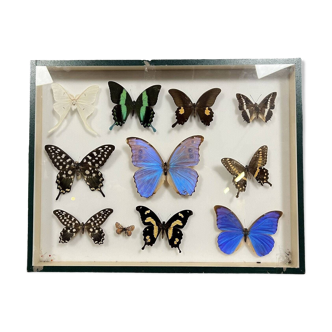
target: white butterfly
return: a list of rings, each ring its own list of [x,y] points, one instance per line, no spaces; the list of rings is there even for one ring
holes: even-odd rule
[[[60,84],[55,83],[51,85],[53,92],[55,102],[53,106],[54,109],[60,116],[59,122],[48,132],[50,133],[57,129],[61,124],[68,114],[70,109],[74,111],[77,110],[82,120],[84,125],[88,131],[96,135],[98,134],[90,127],[86,119],[93,113],[94,109],[93,103],[95,102],[97,94],[99,91],[99,86],[95,85],[90,86],[80,94],[75,96],[75,97],[66,91]]]

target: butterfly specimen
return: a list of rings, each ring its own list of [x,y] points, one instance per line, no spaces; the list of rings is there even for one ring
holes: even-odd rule
[[[120,223],[116,222],[115,224],[116,228],[116,232],[117,234],[121,234],[123,231],[127,236],[131,236],[133,231],[135,228],[135,226],[133,225],[127,227],[123,227]]]
[[[246,189],[248,176],[249,177],[253,176],[262,186],[266,183],[272,186],[272,184],[268,181],[269,177],[269,173],[267,169],[262,166],[266,165],[267,161],[268,147],[265,145],[259,148],[255,153],[252,158],[248,166],[244,166],[240,163],[233,159],[229,158],[225,158],[221,159],[222,164],[224,165],[228,172],[233,175],[233,182],[238,191],[236,197],[238,198],[240,192],[244,192]]]
[[[260,104],[254,103],[247,97],[242,94],[236,94],[237,99],[239,103],[239,110],[242,111],[242,116],[244,120],[248,123],[252,122],[255,118],[259,118],[266,122],[270,120],[273,114],[272,110],[274,110],[275,106],[275,100],[278,92],[273,92],[268,95],[264,98]]]
[[[105,198],[105,196],[101,189],[104,179],[102,174],[99,170],[106,162],[114,150],[116,148],[112,145],[104,145],[97,148],[92,151],[83,158],[81,162],[74,161],[70,156],[61,149],[53,145],[46,145],[45,149],[54,166],[59,170],[56,180],[57,185],[57,189],[59,189],[59,193],[55,200],[59,198],[60,194],[64,194],[71,191],[71,188],[76,174],[78,180],[82,177],[90,188],[91,191],[99,191]]]
[[[98,134],[89,126],[87,119],[94,111],[94,106],[92,105],[95,101],[99,90],[99,86],[95,85],[89,87],[80,94],[75,96],[75,97],[65,90],[60,84],[55,83],[51,85],[53,92],[54,99],[56,102],[53,106],[54,110],[60,115],[60,119],[56,126],[52,128],[48,133],[52,132],[58,128],[66,117],[71,108],[73,111],[77,110],[81,118],[86,129],[90,132],[96,135]]]
[[[105,236],[104,230],[100,227],[114,210],[107,208],[102,210],[90,217],[86,223],[81,223],[73,216],[67,212],[62,210],[54,210],[53,213],[65,227],[63,229],[60,233],[59,243],[67,243],[80,232],[83,234],[85,230],[91,238],[95,244],[103,244]]]
[[[195,189],[198,179],[198,174],[192,167],[199,163],[199,147],[205,138],[198,135],[189,137],[180,143],[175,149],[171,155],[167,163],[163,161],[156,149],[146,141],[142,139],[134,137],[127,138],[127,142],[131,149],[132,153],[132,165],[141,168],[134,173],[134,180],[139,194],[143,197],[147,198],[155,194],[165,180],[169,183],[178,194],[183,195],[192,195]]]
[[[155,133],[156,129],[152,126],[153,119],[155,113],[152,107],[156,105],[161,87],[161,85],[155,85],[151,86],[142,92],[139,96],[136,101],[132,100],[128,92],[119,84],[110,80],[108,83],[110,91],[111,100],[115,105],[112,111],[114,122],[114,124],[108,129],[112,130],[115,125],[122,126],[126,121],[130,113],[133,115],[136,113],[139,119],[141,125],[145,128],[151,127]]]
[[[173,248],[177,248],[181,254],[180,246],[179,246],[183,237],[183,234],[181,230],[186,224],[189,217],[194,213],[190,210],[184,210],[177,213],[173,216],[166,222],[161,222],[154,212],[150,209],[144,206],[137,206],[136,209],[140,214],[141,219],[143,224],[146,226],[143,231],[143,236],[145,244],[142,248],[143,251],[146,245],[153,246],[157,239],[160,233],[162,233],[162,238],[164,237],[164,233],[166,234],[169,244]]]
[[[197,113],[203,125],[209,126],[213,119],[214,113],[211,108],[215,102],[217,97],[222,90],[218,88],[214,88],[205,92],[198,100],[196,104],[192,102],[188,96],[180,90],[174,89],[170,89],[169,91],[175,103],[178,108],[175,112],[177,121],[172,125],[173,129],[177,124],[183,125],[186,121],[187,122],[191,114],[193,114],[195,118]]]
[[[261,216],[251,225],[249,229],[245,228],[234,213],[229,209],[223,206],[215,206],[214,208],[217,218],[217,227],[222,231],[218,237],[218,245],[221,251],[227,254],[231,254],[239,249],[244,240],[258,256],[264,256],[271,252],[274,246],[274,239],[270,236],[276,233],[279,219],[284,214],[280,211],[270,211]]]

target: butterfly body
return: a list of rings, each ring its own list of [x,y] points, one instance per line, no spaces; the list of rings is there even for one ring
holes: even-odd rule
[[[95,244],[103,244],[105,236],[104,230],[100,227],[106,220],[113,211],[112,209],[109,208],[101,210],[88,219],[87,223],[82,223],[77,220],[74,216],[65,211],[61,210],[54,210],[53,213],[64,226],[63,230],[60,232],[59,243],[67,243],[79,233],[84,234],[85,231],[88,234]]]
[[[274,239],[270,236],[276,233],[279,219],[284,214],[280,211],[271,211],[266,213],[261,216],[248,228],[244,228],[242,224],[235,214],[229,209],[223,206],[215,206],[214,208],[217,219],[217,228],[222,231],[218,237],[218,245],[220,250],[226,254],[232,254],[240,248],[242,242],[247,243],[252,250],[259,256],[264,256],[271,252],[274,246]]]
[[[242,164],[235,160],[231,158],[224,158],[220,160],[224,166],[231,175],[233,175],[233,183],[238,190],[236,198],[238,198],[240,192],[244,192],[246,190],[247,182],[247,178],[254,178],[257,182],[263,186],[265,183],[271,186],[273,185],[268,181],[269,177],[269,173],[267,169],[262,166],[266,165],[267,161],[268,147],[265,145],[259,148],[255,153],[250,162],[248,166],[243,166]]]
[[[167,162],[164,162],[159,154],[153,146],[145,140],[135,137],[131,137],[127,138],[127,143],[130,147],[132,152],[132,165],[141,168],[134,173],[134,179],[138,193],[143,197],[147,198],[155,194],[165,180],[168,182],[177,193],[184,196],[188,195],[192,195],[196,187],[198,179],[198,173],[192,168],[199,163],[199,146],[205,139],[198,135],[189,137],[180,143],[175,149]]]
[[[59,193],[55,200],[57,200],[61,194],[70,193],[75,175],[78,180],[82,177],[90,188],[91,191],[98,191],[105,197],[104,192],[100,189],[102,188],[104,179],[102,174],[99,169],[104,165],[114,150],[116,148],[112,145],[104,145],[97,148],[92,151],[83,158],[81,162],[74,161],[66,152],[54,145],[46,145],[45,149],[51,161],[59,172],[56,178],[56,182]]]
[[[166,222],[161,222],[155,213],[150,209],[144,206],[137,206],[136,209],[140,214],[141,219],[143,224],[147,226],[143,231],[143,238],[145,243],[141,250],[145,250],[145,246],[153,246],[161,232],[162,240],[165,235],[167,239],[171,248],[177,248],[181,254],[180,245],[183,235],[181,230],[186,224],[189,217],[194,213],[190,210],[183,210],[179,212],[174,215]]]
[[[275,106],[275,100],[278,93],[274,92],[268,95],[263,99],[261,103],[253,103],[249,98],[242,94],[238,93],[236,97],[239,103],[239,109],[242,113],[243,119],[248,123],[252,122],[254,119],[259,118],[265,122],[268,122],[271,118],[273,114],[272,110],[274,110]]]
[[[128,92],[119,84],[110,80],[108,83],[110,91],[110,96],[112,101],[115,105],[112,110],[112,114],[114,122],[114,124],[108,129],[112,130],[114,126],[122,126],[126,121],[129,115],[130,114],[134,115],[136,112],[141,125],[145,128],[151,127],[155,132],[156,130],[152,125],[153,120],[155,113],[152,107],[156,105],[161,87],[161,85],[155,85],[151,86],[142,92],[139,96],[136,101],[132,99]]]
[[[172,125],[172,129],[178,124],[182,125],[187,122],[191,114],[195,117],[198,115],[201,121],[204,125],[209,126],[213,119],[214,114],[211,108],[215,102],[217,97],[221,91],[218,87],[207,91],[198,99],[197,103],[193,103],[189,97],[183,92],[179,90],[175,89],[170,89],[169,92],[173,98],[174,102],[178,108],[175,112],[177,121]]]

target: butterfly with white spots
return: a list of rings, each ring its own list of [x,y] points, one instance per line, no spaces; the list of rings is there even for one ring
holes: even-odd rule
[[[104,145],[97,148],[92,151],[83,158],[81,162],[74,161],[70,156],[57,146],[53,145],[46,145],[45,149],[54,166],[59,170],[56,180],[57,186],[59,193],[55,200],[57,200],[61,194],[64,194],[70,192],[76,174],[78,180],[82,177],[90,188],[91,191],[99,191],[105,198],[105,196],[101,189],[104,179],[102,174],[99,170],[106,162],[115,149],[114,145]]]
[[[100,227],[113,212],[113,209],[107,208],[98,212],[88,219],[87,223],[82,223],[77,220],[74,216],[65,211],[59,209],[52,212],[65,227],[60,231],[59,243],[67,243],[80,232],[84,234],[85,230],[95,244],[103,244],[105,236],[104,230]]]

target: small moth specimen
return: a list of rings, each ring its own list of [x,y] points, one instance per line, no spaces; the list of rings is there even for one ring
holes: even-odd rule
[[[115,224],[116,228],[116,233],[119,234],[120,234],[124,232],[126,236],[131,236],[133,231],[134,231],[135,227],[134,225],[129,226],[127,227],[123,227],[120,223],[116,222]]]

